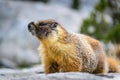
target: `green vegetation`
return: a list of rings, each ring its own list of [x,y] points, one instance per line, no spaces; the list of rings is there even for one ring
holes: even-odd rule
[[[111,40],[112,42],[118,44],[120,44],[120,23],[116,23],[113,28],[109,30],[108,34],[106,39],[107,39],[108,42],[111,38]]]
[[[46,3],[50,0],[19,0],[22,1],[39,1],[45,3]],[[16,1],[17,1],[18,0],[16,0]]]
[[[96,38],[97,39],[101,40],[105,42],[111,42],[119,44],[120,42],[120,10],[117,3],[120,3],[120,2],[116,0],[112,1],[114,0],[100,0],[98,4],[95,6],[94,10],[91,14],[89,18],[84,20],[82,25],[81,30],[80,32],[86,34],[87,34]],[[110,18],[111,16],[112,22],[112,23],[107,21],[105,17],[105,14],[109,15]],[[112,14],[109,14],[110,13]]]
[[[103,40],[106,38],[109,26],[109,25],[105,20],[103,14],[99,16],[101,18],[98,23],[96,19],[98,19],[96,17],[98,16],[94,13],[95,12],[91,13],[90,18],[84,20],[83,24],[81,28],[81,33],[83,33],[87,34],[96,38],[96,39]]]
[[[24,64],[19,64],[18,67],[20,68],[31,67],[32,65],[33,64],[29,64],[23,63]]]
[[[79,8],[80,3],[79,5],[80,1],[80,0],[71,0],[73,1],[71,7],[74,9],[78,10]]]
[[[35,63],[29,64],[22,62],[24,63],[18,64],[18,68],[22,68],[20,69],[28,67],[26,68],[31,67],[34,65],[42,64],[40,63]]]

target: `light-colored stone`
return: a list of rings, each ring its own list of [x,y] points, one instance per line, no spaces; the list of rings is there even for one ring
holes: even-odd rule
[[[0,69],[0,80],[120,80],[120,74],[118,73],[109,73],[104,75],[96,74],[85,73],[77,72],[72,72],[60,73],[44,74],[43,71],[43,65],[38,65],[31,68],[28,68],[19,70],[15,69],[11,69],[3,68],[5,69]]]
[[[86,73],[73,72],[70,72],[66,73],[60,73],[46,74],[48,75],[44,74],[30,73],[21,73],[7,74],[0,74],[0,80],[120,80],[120,74],[115,74],[111,73],[104,75],[97,75]]]

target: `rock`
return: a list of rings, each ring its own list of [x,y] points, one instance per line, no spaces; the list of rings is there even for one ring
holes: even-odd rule
[[[86,73],[74,72],[60,73],[46,74],[48,75],[44,74],[31,73],[27,73],[23,72],[25,73],[21,73],[7,74],[0,74],[0,80],[120,80],[120,74],[111,73],[104,75],[97,75]]]
[[[120,80],[120,74],[118,73],[109,73],[104,75],[98,74],[83,73],[81,72],[72,72],[60,73],[44,74],[43,71],[44,73],[43,69],[43,65],[39,65],[29,68],[21,69],[17,70],[19,69],[10,69],[6,68],[0,69],[0,80]]]
[[[120,80],[120,74],[116,73],[109,73],[104,75],[96,74],[85,73],[77,72],[72,72],[60,73],[44,74],[43,65],[37,65],[35,66],[30,68],[20,69],[12,69],[4,68],[0,69],[0,80]]]

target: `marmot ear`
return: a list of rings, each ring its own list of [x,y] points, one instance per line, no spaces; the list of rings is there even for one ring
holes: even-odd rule
[[[58,23],[57,22],[53,22],[55,23],[52,23],[51,27],[53,28],[57,27]]]

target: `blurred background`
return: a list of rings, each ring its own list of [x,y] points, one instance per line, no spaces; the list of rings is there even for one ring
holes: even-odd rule
[[[41,62],[38,50],[37,49],[39,45],[39,43],[37,39],[30,34],[27,28],[28,23],[32,21],[39,20],[54,19],[64,26],[64,28],[71,32],[81,33],[89,35],[101,41],[102,44],[105,49],[108,56],[116,57],[118,60],[120,57],[120,0],[0,0],[0,68],[20,68],[29,67],[33,65],[40,64]]]

